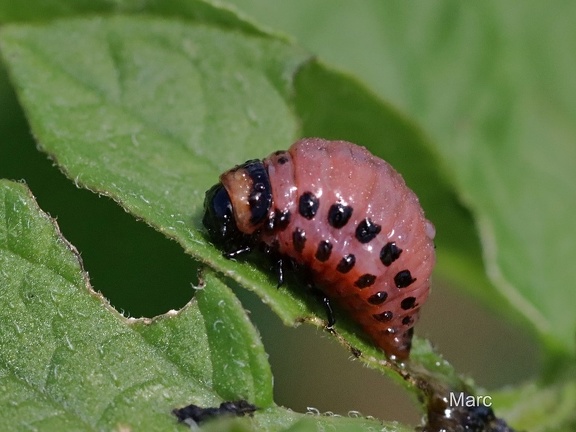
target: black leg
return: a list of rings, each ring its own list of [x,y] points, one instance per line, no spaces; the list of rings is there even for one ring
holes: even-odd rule
[[[320,297],[321,302],[324,308],[327,315],[328,324],[327,327],[328,329],[332,329],[336,321],[335,318],[334,312],[332,308],[330,300],[326,295],[322,294]]]
[[[327,329],[331,331],[336,323],[336,318],[329,299],[320,288],[316,287],[312,273],[310,268],[303,266],[299,266],[294,263],[302,281],[306,284],[306,287],[311,294],[321,303],[323,308],[326,313],[326,318],[328,322]]]
[[[309,285],[312,293],[320,302],[325,310],[327,317],[327,321],[328,323],[327,328],[331,330],[336,322],[334,312],[332,308],[330,300],[324,293],[324,292],[317,288],[313,285]]]
[[[278,258],[275,263],[275,266],[278,280],[277,281],[277,288],[280,288],[281,284],[282,286],[284,282],[284,268],[285,270],[284,263],[285,265],[284,260],[283,258]]]
[[[263,245],[262,249],[264,254],[268,255],[272,263],[270,269],[275,271],[277,276],[277,288],[283,285],[286,266],[287,260],[289,263],[290,259],[285,256],[281,255],[278,251],[278,245]]]
[[[237,258],[237,257],[251,252],[253,247],[249,246],[245,246],[238,249],[232,251],[224,252],[223,255],[228,259],[233,259]]]

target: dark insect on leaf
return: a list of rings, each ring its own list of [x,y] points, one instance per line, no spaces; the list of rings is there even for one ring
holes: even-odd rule
[[[175,408],[172,412],[177,418],[180,423],[185,423],[191,426],[199,424],[207,420],[220,417],[233,416],[243,417],[247,414],[252,415],[258,408],[245,400],[238,400],[236,401],[226,401],[221,403],[219,407],[209,407],[205,408],[192,404],[182,408]]]

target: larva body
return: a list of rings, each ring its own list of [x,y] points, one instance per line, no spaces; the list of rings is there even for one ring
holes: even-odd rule
[[[204,223],[213,239],[230,251],[245,250],[258,243],[264,243],[268,250],[308,268],[317,286],[331,299],[336,300],[386,353],[398,359],[405,359],[409,355],[414,324],[429,292],[430,277],[435,260],[433,240],[435,228],[425,217],[416,195],[408,188],[400,175],[386,162],[374,156],[364,148],[348,142],[310,138],[298,141],[287,150],[274,153],[262,161],[249,161],[221,175],[220,182],[207,193]]]

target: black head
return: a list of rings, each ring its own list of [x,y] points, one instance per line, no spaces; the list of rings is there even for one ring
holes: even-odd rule
[[[212,187],[206,192],[204,204],[204,209],[203,224],[207,230],[213,242],[228,251],[248,245],[251,241],[251,237],[241,232],[236,225],[232,204],[229,196],[226,190],[222,184],[218,183]]]

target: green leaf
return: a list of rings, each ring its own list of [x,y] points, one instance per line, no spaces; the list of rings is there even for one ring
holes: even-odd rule
[[[576,384],[574,371],[572,366],[569,374],[565,374],[565,379],[552,384],[538,383],[529,383],[513,389],[506,389],[493,395],[493,401],[499,408],[499,412],[519,430],[528,430],[536,432],[550,431],[564,431],[575,430],[576,426]]]
[[[409,432],[415,430],[411,427],[407,427],[393,423],[381,423],[373,419],[357,417],[353,415],[345,417],[332,414],[322,415],[315,413],[310,413],[306,415],[295,414],[285,409],[274,408],[267,410],[259,415],[257,424],[248,422],[244,419],[225,419],[207,422],[202,427],[202,432],[245,432],[259,430],[266,430],[292,432],[314,432],[320,430],[328,430],[338,432],[356,432],[373,431],[396,432]]]
[[[165,427],[175,423],[170,414],[171,408],[195,401],[200,405],[213,404],[221,398],[209,385],[215,366],[200,354],[208,349],[203,312],[194,300],[182,311],[159,319],[159,324],[146,324],[124,318],[108,305],[102,297],[91,289],[76,250],[62,238],[55,223],[38,209],[26,186],[2,180],[0,184],[0,212],[3,222],[0,227],[0,285],[2,289],[0,313],[0,359],[2,383],[5,389],[1,407],[4,430],[12,430],[16,425],[49,429],[112,429],[117,425]],[[223,285],[215,283],[209,289],[217,291],[222,300],[241,309],[232,293]],[[163,353],[164,337],[153,337],[154,333],[167,338],[180,337],[179,352],[172,346],[172,357]],[[224,325],[232,329],[248,325],[223,316]],[[173,356],[186,356],[188,363],[174,364]],[[255,342],[247,336],[252,330],[241,330],[247,345]],[[260,345],[253,353],[265,357]],[[254,393],[237,395],[256,398]],[[208,309],[219,306],[205,302]],[[255,371],[242,370],[249,375]],[[148,336],[139,335],[138,329]]]
[[[217,370],[213,375],[213,385],[215,389],[224,399],[233,400],[239,394],[246,394],[248,399],[258,406],[263,407],[271,405],[273,401],[272,392],[272,375],[259,336],[251,324],[239,301],[234,296],[235,302],[225,301],[216,290],[204,290],[197,295],[199,306],[203,311],[203,316],[206,323],[210,323],[206,328],[210,349],[211,362]],[[234,320],[243,324],[232,328],[226,321]]]
[[[458,225],[443,224],[450,218],[436,218],[434,206],[424,205],[438,227],[438,242],[446,241],[453,245],[461,239],[464,255],[458,256],[458,249],[438,250],[439,260],[452,268],[452,278],[487,303],[507,315],[522,315],[539,334],[550,352],[573,356],[576,352],[576,315],[570,302],[572,281],[576,279],[576,267],[568,264],[576,257],[576,219],[572,216],[576,203],[576,148],[573,144],[576,138],[576,91],[572,78],[576,73],[576,64],[570,54],[576,34],[573,24],[576,8],[573,3],[561,1],[543,3],[536,1],[518,3],[494,0],[470,4],[451,0],[423,4],[416,1],[390,3],[375,0],[358,4],[328,1],[309,2],[296,0],[288,3],[254,0],[228,0],[269,25],[286,30],[333,64],[354,72],[378,92],[420,123],[443,161],[446,175],[462,200],[471,211],[480,234],[486,271],[497,291],[485,283],[471,259],[477,259],[479,252],[467,215],[453,215]]]
[[[111,13],[132,14],[152,14],[158,16],[176,17],[180,19],[184,18],[223,27],[233,27],[249,33],[263,34],[262,30],[245,18],[240,18],[237,12],[230,9],[219,2],[217,3],[211,0],[172,0],[168,2],[161,0],[53,0],[49,2],[42,0],[32,0],[25,2],[16,2],[0,0],[0,23],[46,21],[57,18]]]

